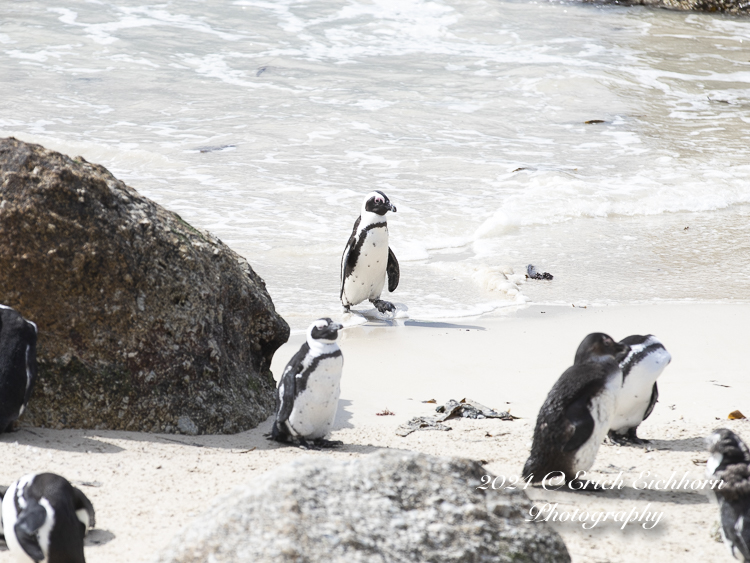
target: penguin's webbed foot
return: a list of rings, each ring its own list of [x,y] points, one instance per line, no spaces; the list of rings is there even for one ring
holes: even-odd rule
[[[396,312],[396,307],[392,303],[384,300],[378,299],[374,299],[376,300],[371,300],[372,303],[378,311],[382,314]]]
[[[314,441],[311,443],[309,442],[304,438],[300,436],[298,439],[300,449],[309,450],[320,450],[320,447],[317,446]]]
[[[632,428],[625,434],[618,434],[614,431],[610,430],[607,437],[615,445],[621,446],[624,445],[645,445],[649,443],[649,440],[639,438],[636,434],[636,429]]]
[[[322,438],[320,438],[313,441],[314,445],[318,448],[337,448],[343,446],[343,442],[338,440],[329,440]]]

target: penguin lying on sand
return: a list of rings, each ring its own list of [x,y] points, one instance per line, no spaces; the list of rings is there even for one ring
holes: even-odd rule
[[[36,346],[37,340],[37,327],[35,323],[26,320],[15,310],[4,305],[0,305],[0,432],[6,432],[11,430],[14,423],[25,410],[34,387],[37,376]]]
[[[354,224],[352,234],[343,253],[341,265],[341,281],[340,300],[348,313],[351,306],[358,304],[367,299],[375,306],[380,313],[392,312],[396,309],[392,303],[380,299],[387,275],[389,292],[394,292],[398,285],[400,274],[398,261],[389,246],[389,237],[385,216],[388,211],[396,212],[396,207],[391,204],[387,196],[382,191],[375,191],[365,196],[360,215]]]
[[[630,352],[620,364],[623,374],[623,383],[618,395],[616,411],[611,423],[608,435],[613,442],[629,442],[640,445],[649,441],[636,437],[637,427],[651,414],[658,398],[658,389],[656,380],[671,360],[671,356],[659,340],[652,335],[631,335],[619,342],[630,346]]]
[[[566,483],[575,482],[578,471],[586,471],[592,467],[599,447],[610,428],[610,422],[615,410],[617,393],[622,384],[622,371],[618,365],[630,350],[626,344],[616,342],[606,334],[594,333],[588,335],[580,344],[576,353],[574,365],[567,369],[552,387],[538,415],[530,455],[523,468],[523,479],[535,482],[543,481],[547,477],[559,477],[563,473]],[[578,483],[570,488],[582,488],[582,483]]]
[[[302,448],[312,448],[307,441],[312,440],[314,447],[334,447],[342,444],[337,441],[330,441],[323,439],[331,430],[334,422],[338,404],[343,363],[343,356],[336,340],[342,325],[335,323],[328,317],[316,321],[308,328],[307,340],[286,366],[278,385],[276,415],[270,438],[280,442],[287,442],[292,438],[296,438]]]
[[[721,537],[734,558],[750,563],[750,451],[745,443],[733,432],[727,429],[717,429],[706,439],[710,456],[706,465],[706,473],[709,478],[723,480],[723,486],[710,489],[712,495],[719,504]]]
[[[50,473],[25,475],[9,487],[3,499],[2,512],[6,544],[17,562],[46,561],[50,563],[62,562],[69,563],[85,563],[83,540],[88,528],[95,526],[95,514],[92,504],[86,496],[61,476]]]

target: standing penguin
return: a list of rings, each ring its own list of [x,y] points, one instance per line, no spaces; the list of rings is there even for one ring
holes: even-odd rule
[[[619,342],[630,346],[630,352],[620,364],[623,374],[623,384],[618,394],[616,411],[611,423],[608,435],[613,442],[630,442],[636,444],[647,443],[647,440],[639,439],[636,433],[638,426],[651,414],[658,398],[658,389],[656,380],[671,360],[671,356],[659,340],[652,335],[631,335]]]
[[[37,375],[36,345],[37,341],[37,327],[35,323],[26,320],[15,310],[4,305],[0,305],[0,432],[6,432],[11,430],[14,423],[25,410],[34,387]]]
[[[332,447],[341,445],[341,442],[324,440],[324,437],[331,431],[337,410],[340,393],[340,382],[343,364],[343,356],[336,341],[342,325],[335,323],[329,318],[323,318],[314,322],[307,331],[307,340],[286,366],[278,386],[276,416],[270,438],[280,442],[287,442],[291,438],[296,438],[302,448],[311,448],[307,441],[312,439],[314,447]]]
[[[5,494],[2,505],[3,520],[6,543],[17,562],[85,563],[83,540],[88,528],[95,526],[95,514],[92,504],[86,496],[61,476],[50,473],[28,474],[12,484]]]
[[[745,443],[732,431],[724,428],[715,430],[706,440],[710,456],[705,467],[708,478],[721,479],[721,486],[710,489],[712,495],[719,505],[721,534],[724,542],[734,558],[750,563],[750,451]]]
[[[591,469],[600,445],[610,427],[610,422],[615,410],[617,392],[622,384],[622,371],[618,365],[630,350],[626,344],[616,342],[604,333],[591,333],[581,342],[576,353],[574,365],[567,369],[554,384],[538,414],[530,455],[523,468],[523,479],[538,483],[548,477],[558,477],[562,474],[567,483],[575,482],[577,472]]]
[[[367,299],[375,306],[380,313],[392,312],[396,309],[392,303],[379,299],[388,276],[388,292],[394,292],[398,285],[400,274],[398,261],[389,246],[389,237],[385,216],[388,211],[396,212],[396,207],[391,204],[387,196],[382,191],[374,191],[366,196],[362,206],[361,213],[354,225],[352,234],[343,253],[341,265],[341,281],[340,300],[348,313],[351,306],[358,304]]]

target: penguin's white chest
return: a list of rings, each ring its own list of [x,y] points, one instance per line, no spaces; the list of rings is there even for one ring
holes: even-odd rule
[[[385,283],[388,258],[388,232],[387,227],[378,227],[366,231],[359,236],[365,237],[360,249],[356,264],[349,276],[344,279],[343,295],[350,306],[369,299],[379,299]]]
[[[625,379],[621,388],[618,392],[616,412],[611,423],[611,429],[620,434],[626,433],[629,429],[637,426],[642,422],[652,394],[654,383],[671,360],[671,356],[664,347],[654,351],[641,360],[638,364],[633,366]]]
[[[616,408],[617,393],[622,384],[622,372],[618,370],[618,373],[609,378],[607,382],[600,392],[590,400],[589,410],[594,421],[594,429],[591,436],[577,451],[574,458],[575,471],[587,471],[593,466],[599,447],[607,434]]]
[[[313,440],[327,435],[332,429],[337,410],[340,393],[340,385],[343,363],[343,357],[339,355],[320,360],[314,371],[308,375],[305,389],[296,396],[292,410],[287,423],[290,432],[294,435]],[[296,384],[300,384],[299,375]]]

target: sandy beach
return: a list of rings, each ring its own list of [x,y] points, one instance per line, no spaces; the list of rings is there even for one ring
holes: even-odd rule
[[[386,447],[482,460],[489,473],[509,478],[519,475],[528,452],[536,414],[552,383],[570,364],[578,342],[590,331],[604,331],[618,339],[633,333],[653,333],[660,338],[674,358],[659,380],[660,398],[652,416],[639,428],[639,435],[652,441],[647,448],[602,445],[591,474],[592,479],[622,479],[623,488],[593,493],[555,492],[529,486],[526,493],[540,507],[557,503],[557,511],[646,511],[663,514],[651,529],[609,521],[584,531],[580,522],[555,523],[575,562],[678,561],[717,562],[731,560],[723,545],[713,539],[718,510],[701,491],[664,489],[660,484],[647,485],[654,478],[703,479],[706,456],[702,439],[715,427],[728,427],[750,442],[750,421],[726,419],[732,410],[750,411],[742,352],[747,338],[741,324],[750,314],[750,305],[700,304],[662,304],[581,308],[533,306],[480,318],[431,323],[412,320],[365,325],[345,330],[341,339],[345,362],[337,429],[331,437],[346,443],[337,451],[309,452],[268,442],[262,435],[270,430],[271,420],[250,431],[235,435],[190,436],[83,430],[59,430],[25,427],[2,438],[0,483],[5,484],[27,472],[51,471],[64,475],[88,494],[97,509],[97,524],[87,540],[86,557],[91,563],[148,562],[187,522],[204,510],[215,496],[300,456],[362,456]],[[449,432],[421,431],[399,438],[394,429],[413,416],[433,414],[435,405],[423,402],[434,398],[438,404],[466,397],[521,417],[515,421],[451,419]],[[302,341],[302,335],[294,337],[276,353],[272,370],[278,375]],[[1,551],[0,562],[11,561],[9,552]],[[394,416],[376,416],[387,408]]]

